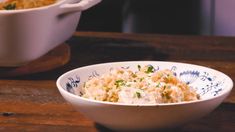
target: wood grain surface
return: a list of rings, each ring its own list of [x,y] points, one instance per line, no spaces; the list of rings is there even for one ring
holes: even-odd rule
[[[65,43],[69,44],[71,52],[71,57],[67,63],[53,69],[47,71],[37,72],[18,76],[4,77],[0,78],[0,131],[8,132],[13,131],[38,131],[42,132],[63,131],[69,132],[104,131],[111,131],[85,117],[67,104],[58,91],[55,84],[57,78],[66,71],[79,67],[98,63],[118,61],[139,60],[157,60],[183,62],[197,64],[210,67],[221,71],[225,73],[235,80],[235,37],[220,37],[198,36],[180,36],[144,34],[131,34],[113,33],[91,32],[78,32]],[[203,118],[194,122],[189,123],[181,127],[170,130],[163,131],[198,132],[235,132],[235,90],[233,89],[229,97],[215,110],[210,114]]]
[[[20,76],[30,74],[42,72],[48,71],[64,65],[69,61],[70,57],[70,47],[66,44],[61,44],[53,49],[43,56],[42,56],[39,58],[24,65],[16,67],[0,67],[0,76],[1,78],[8,77]]]

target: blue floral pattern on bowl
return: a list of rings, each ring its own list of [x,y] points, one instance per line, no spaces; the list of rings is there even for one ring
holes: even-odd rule
[[[193,69],[187,69],[183,70],[174,65],[168,68],[169,69],[174,73],[174,75],[177,77],[182,81],[186,83],[191,87],[195,88],[197,92],[200,96],[201,97],[206,96],[204,97],[211,96],[216,96],[222,92],[225,84],[225,79],[217,79],[217,76],[211,75],[209,72],[201,70]],[[66,83],[65,90],[71,93],[75,94],[75,92],[74,88],[76,88],[84,84],[81,84],[81,80],[79,75],[75,75],[74,77],[68,77]],[[88,79],[99,76],[102,74],[98,71],[96,70],[92,70],[88,75],[87,79]],[[129,69],[136,69],[137,65],[136,67],[133,67],[128,65],[124,65],[126,66],[121,66],[118,68]],[[155,68],[154,71],[157,71],[161,69],[166,69],[165,67],[163,68],[161,66],[155,65],[151,65]],[[108,70],[110,70],[118,67],[112,67]],[[80,94],[82,94],[81,91]]]

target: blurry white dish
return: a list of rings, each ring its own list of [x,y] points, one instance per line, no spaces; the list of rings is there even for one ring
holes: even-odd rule
[[[116,130],[137,130],[158,129],[162,129],[171,127],[175,127],[200,118],[211,112],[213,110],[226,98],[232,89],[233,85],[232,80],[228,76],[221,72],[205,67],[191,64],[171,62],[153,61],[130,61],[128,62],[117,62],[100,64],[83,67],[72,70],[60,76],[56,83],[59,90],[63,97],[79,111],[92,120],[109,128]],[[86,81],[90,78],[101,75],[108,72],[113,68],[127,68],[137,72],[137,65],[145,66],[150,64],[155,67],[155,70],[166,69],[172,70],[177,77],[191,86],[195,88],[197,92],[200,96],[200,100],[188,102],[161,104],[143,104],[139,105],[133,104],[125,104],[91,100],[75,95],[75,91],[79,90],[85,81]]]
[[[82,11],[87,9],[93,6],[102,0],[59,0],[54,4],[37,8],[24,9],[18,10],[0,10],[0,66],[19,66],[27,63],[38,58],[43,55],[69,38],[75,31]]]

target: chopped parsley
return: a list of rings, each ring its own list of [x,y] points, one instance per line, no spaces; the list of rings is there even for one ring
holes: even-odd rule
[[[5,10],[12,10],[16,9],[16,3],[11,3],[3,7]]]
[[[139,64],[138,67],[137,65],[139,72],[141,68],[141,67]]]
[[[140,92],[136,92],[136,94],[137,98],[141,98],[141,93]]]
[[[164,85],[163,87],[164,91],[166,89],[166,85]]]
[[[122,80],[116,80],[115,83],[116,87],[119,87],[125,85],[125,84],[124,80],[120,79]]]
[[[160,87],[160,82],[155,86],[158,88]]]
[[[141,83],[144,79],[144,78],[145,77],[140,78],[139,82],[140,81]]]
[[[148,67],[146,71],[144,72],[147,73],[153,73],[155,70],[153,66],[152,65],[148,65]]]

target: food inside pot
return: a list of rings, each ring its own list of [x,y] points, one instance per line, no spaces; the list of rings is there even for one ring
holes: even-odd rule
[[[34,8],[50,5],[56,2],[58,0],[5,0],[2,2],[0,2],[0,10],[10,10],[25,9]]]
[[[199,100],[200,98],[195,89],[183,82],[178,79],[171,70],[167,69],[163,70],[157,70],[151,65],[147,65],[142,68],[139,64],[138,67],[139,71],[132,71],[128,69],[119,68],[117,69],[111,69],[109,73],[103,74],[103,75],[91,78],[82,86],[82,91],[77,91],[78,95],[83,94],[80,96],[90,99],[102,101],[115,102],[123,103],[128,104],[154,104],[169,103],[173,103],[191,101]]]

